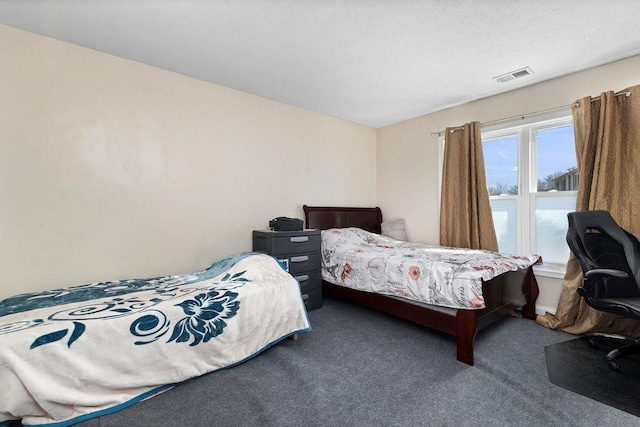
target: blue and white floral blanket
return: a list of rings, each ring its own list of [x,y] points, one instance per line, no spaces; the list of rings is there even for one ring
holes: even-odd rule
[[[310,331],[310,327],[300,293],[298,282],[271,257],[263,254],[245,253],[222,259],[203,271],[185,275],[99,283],[16,296],[0,301],[0,427],[20,418],[25,425],[67,425],[121,409],[185,380],[242,362],[290,335]]]

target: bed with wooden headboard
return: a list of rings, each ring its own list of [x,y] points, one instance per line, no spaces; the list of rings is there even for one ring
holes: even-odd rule
[[[398,297],[366,292],[330,283],[323,279],[323,294],[343,298],[442,332],[455,337],[457,345],[457,359],[470,365],[474,364],[473,342],[477,332],[521,307],[524,318],[535,319],[535,304],[538,294],[538,286],[532,268],[505,273],[483,283],[483,294],[487,307],[479,310],[454,309],[421,303]],[[356,227],[375,233],[381,233],[382,214],[380,208],[342,207],[319,207],[303,205],[306,228],[321,229]]]

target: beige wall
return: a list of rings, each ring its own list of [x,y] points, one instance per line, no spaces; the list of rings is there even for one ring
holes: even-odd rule
[[[112,279],[142,277],[191,271],[205,267],[212,261],[227,254],[251,249],[251,230],[265,227],[270,217],[282,215],[302,217],[301,204],[380,206],[386,219],[406,218],[410,240],[438,243],[438,141],[430,133],[473,120],[484,122],[565,105],[580,97],[638,84],[639,56],[375,130],[112,56],[0,25],[0,94],[0,298],[17,293]],[[541,293],[538,303],[542,309],[555,309],[560,289],[560,280],[540,276]]]
[[[448,126],[456,126],[475,120],[485,122],[567,105],[584,96],[595,95],[608,90],[618,90],[640,83],[640,55],[628,59],[567,76],[420,117],[383,128],[378,129],[377,182],[377,201],[387,219],[403,217],[407,222],[407,233],[411,240],[438,244],[439,236],[439,158],[438,137],[430,134],[444,129]],[[538,304],[541,309],[555,309],[560,291],[561,280],[539,276],[538,280],[541,288]]]
[[[18,293],[103,280],[144,277],[192,271],[203,268],[221,256],[251,249],[251,230],[265,228],[270,218],[281,215],[302,217],[302,204],[375,205],[376,130],[368,128],[137,63],[0,25],[0,218],[0,298]]]

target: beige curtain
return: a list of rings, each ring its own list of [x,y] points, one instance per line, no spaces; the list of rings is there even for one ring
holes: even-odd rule
[[[486,180],[479,122],[472,122],[460,127],[446,129],[441,200],[440,227],[440,244],[446,246],[498,251],[498,247],[489,200]]]
[[[609,91],[601,94],[599,100],[586,97],[578,101],[572,110],[574,121],[576,150],[579,174],[579,182],[576,211],[601,209],[609,211],[618,224],[640,238],[640,84],[620,92],[631,92],[629,97]],[[616,321],[611,328],[605,325],[616,317],[590,308],[576,292],[582,281],[582,271],[576,259],[571,254],[563,282],[559,303],[555,316],[548,313],[538,317],[537,321],[544,326],[576,334],[595,332],[617,333],[640,338],[640,322],[625,319]]]

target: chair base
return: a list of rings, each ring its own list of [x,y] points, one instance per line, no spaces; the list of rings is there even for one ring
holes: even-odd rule
[[[606,357],[607,359],[607,363],[612,370],[620,372],[621,368],[617,361],[619,358],[633,354],[640,353],[640,340],[619,335],[602,333],[590,333],[581,337],[586,340],[587,340],[592,347],[599,348],[598,341],[601,340],[607,341],[621,346],[614,349],[609,352]]]

